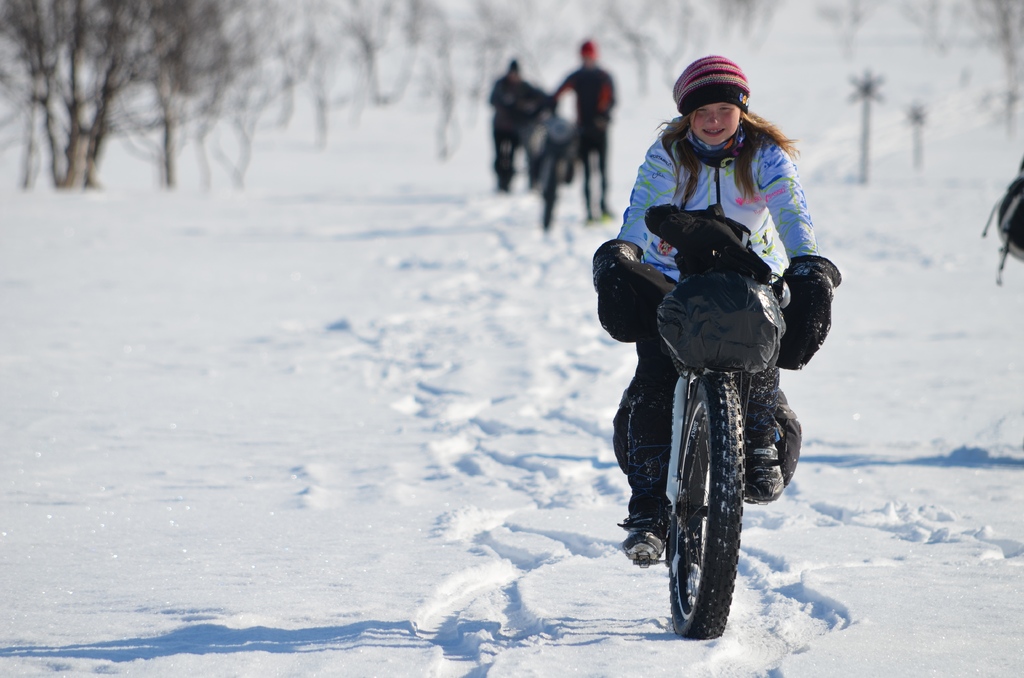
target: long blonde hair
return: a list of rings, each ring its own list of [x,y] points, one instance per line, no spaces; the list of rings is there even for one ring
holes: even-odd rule
[[[753,176],[752,163],[755,152],[760,148],[769,144],[775,144],[793,159],[799,155],[795,140],[786,137],[776,125],[753,113],[741,111],[741,122],[746,137],[735,160],[735,174],[737,186],[744,197],[753,198],[757,191]],[[684,204],[691,198],[696,190],[701,162],[693,150],[690,144],[685,142],[693,117],[692,112],[689,116],[665,123],[662,138],[662,144],[674,161],[677,177],[681,169],[686,171],[686,183],[683,200]]]

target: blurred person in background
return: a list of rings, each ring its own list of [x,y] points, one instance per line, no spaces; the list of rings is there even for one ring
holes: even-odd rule
[[[544,92],[521,78],[518,61],[514,59],[510,62],[506,74],[496,81],[491,93],[490,104],[494,107],[493,132],[495,151],[494,169],[497,179],[498,192],[509,193],[515,172],[515,154],[545,105],[547,97]],[[532,169],[533,162],[529,160],[531,187],[535,179]]]
[[[593,222],[596,218],[611,219],[606,200],[607,186],[606,170],[608,145],[608,129],[615,100],[614,84],[611,75],[597,65],[598,49],[594,40],[587,40],[580,47],[581,67],[568,75],[552,96],[556,102],[567,90],[574,90],[576,99],[578,139],[578,156],[583,165],[583,187],[587,222]],[[596,160],[600,181],[600,192],[596,211],[591,194],[591,160]]]

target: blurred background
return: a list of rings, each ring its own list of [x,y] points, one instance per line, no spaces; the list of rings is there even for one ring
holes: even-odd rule
[[[281,160],[260,158],[275,143],[285,142],[308,155],[358,141],[365,125],[390,125],[409,150],[428,149],[416,162],[447,163],[461,153],[481,169],[489,164],[489,92],[514,57],[528,81],[550,92],[576,64],[580,42],[591,37],[601,46],[601,63],[616,79],[621,114],[638,102],[649,112],[637,118],[644,144],[659,121],[674,114],[668,92],[685,63],[707,52],[726,53],[744,66],[754,89],[752,108],[816,148],[801,172],[823,171],[839,181],[859,181],[862,116],[855,79],[876,78],[874,152],[880,158],[899,144],[906,165],[912,159],[917,170],[926,164],[921,131],[932,141],[959,130],[998,126],[1001,139],[1017,139],[1024,44],[1024,0],[450,0],[0,0],[0,188],[186,187],[200,190],[247,187],[256,171],[257,182],[272,187],[280,181]],[[640,156],[630,155],[619,177],[625,191]],[[612,138],[612,151],[633,140],[622,131]]]

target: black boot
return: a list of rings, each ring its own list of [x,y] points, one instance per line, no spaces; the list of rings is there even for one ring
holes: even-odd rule
[[[748,449],[746,454],[745,497],[746,502],[756,504],[767,504],[774,501],[780,497],[784,489],[784,482],[778,452],[774,445]]]
[[[778,368],[770,368],[752,377],[749,394],[745,429],[745,500],[749,503],[766,504],[776,500],[781,495],[785,485],[778,452],[775,442],[779,437],[778,425],[775,418],[780,396]]]
[[[627,530],[629,534],[622,544],[623,551],[634,564],[643,568],[649,567],[651,563],[660,562],[667,536],[667,521],[663,511],[653,511],[632,514],[619,526]]]

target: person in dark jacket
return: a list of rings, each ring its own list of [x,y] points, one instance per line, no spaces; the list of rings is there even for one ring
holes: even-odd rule
[[[493,132],[495,151],[494,169],[497,177],[497,189],[502,192],[509,192],[515,169],[514,163],[516,151],[521,145],[526,131],[545,105],[547,98],[545,93],[522,79],[520,75],[518,62],[513,59],[510,63],[506,74],[496,81],[490,97],[490,104],[494,107]]]
[[[611,111],[615,103],[614,85],[611,75],[597,65],[598,51],[596,43],[588,39],[580,48],[582,63],[580,68],[568,75],[552,96],[556,100],[568,90],[573,90],[576,96],[577,124],[579,136],[578,153],[583,165],[583,187],[588,221],[593,221],[595,214],[591,193],[591,159],[596,156],[597,168],[600,178],[600,191],[598,204],[599,218],[610,218],[606,202],[607,184],[606,169],[608,145],[608,128],[611,118]]]

